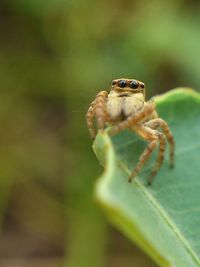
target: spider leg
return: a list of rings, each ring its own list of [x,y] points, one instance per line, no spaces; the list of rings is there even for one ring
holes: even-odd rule
[[[159,149],[156,163],[152,171],[151,172],[150,176],[148,178],[148,185],[152,185],[151,184],[153,180],[153,179],[157,173],[160,168],[162,164],[164,159],[164,155],[166,144],[165,138],[163,134],[158,132],[157,133],[159,140]]]
[[[173,136],[170,130],[168,125],[163,119],[157,118],[151,120],[144,124],[147,126],[148,126],[153,129],[157,129],[159,126],[162,129],[165,135],[170,146],[170,166],[173,167],[174,165],[174,150],[175,144]]]
[[[139,110],[138,113],[133,115],[129,117],[125,120],[121,122],[117,125],[116,125],[109,130],[109,134],[112,135],[116,134],[121,131],[122,131],[127,128],[130,128],[131,126],[140,122],[140,123],[144,121],[150,117],[152,116],[155,111],[155,104],[152,102],[148,102],[143,108],[140,112]]]
[[[96,135],[96,133],[95,129],[93,125],[93,120],[95,113],[95,99],[91,104],[87,112],[86,116],[86,120],[89,131],[92,139],[94,139]]]
[[[144,151],[139,158],[139,160],[133,171],[129,177],[129,182],[133,181],[132,180],[139,172],[151,155],[153,151],[157,146],[158,142],[158,136],[155,130],[153,130],[148,127],[144,126],[141,126],[134,130],[139,134],[139,135],[150,142]]]
[[[104,127],[106,119],[106,103],[108,94],[106,91],[103,91],[99,92],[95,99],[91,104],[88,110],[86,115],[86,119],[89,131],[91,135],[92,139],[94,139],[96,135],[96,132],[93,123],[94,116],[96,115],[97,125],[98,129],[102,130]]]
[[[107,91],[102,91],[100,92],[99,92],[96,98],[95,103],[95,112],[96,116],[97,126],[99,130],[103,130],[104,128],[107,114],[106,113],[106,105],[108,93]]]

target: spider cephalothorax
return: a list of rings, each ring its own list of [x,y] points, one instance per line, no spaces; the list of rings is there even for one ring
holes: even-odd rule
[[[108,95],[106,106],[106,110],[110,118],[113,122],[117,119],[122,120],[131,115],[138,112],[139,110],[143,108],[145,100],[145,90],[144,83],[131,79],[126,79],[122,78],[124,79],[113,80],[112,82],[112,86],[109,94]]]
[[[167,139],[170,145],[170,165],[173,166],[174,160],[174,139],[167,124],[163,119],[159,118],[155,109],[155,104],[151,101],[145,102],[145,86],[143,82],[133,79],[120,78],[112,81],[112,85],[109,93],[106,91],[100,91],[97,95],[95,99],[91,104],[88,110],[86,117],[89,130],[92,138],[95,138],[96,132],[93,123],[93,118],[96,117],[97,126],[98,130],[103,130],[107,124],[114,126],[109,130],[109,134],[116,134],[125,129],[129,129],[135,132],[145,140],[149,141],[149,144],[140,157],[138,163],[135,167],[129,178],[129,182],[135,177],[148,159],[155,148],[159,146],[157,161],[149,177],[148,182],[151,183],[153,178],[159,169],[163,161],[166,142],[165,139]],[[157,131],[158,127],[163,131]]]

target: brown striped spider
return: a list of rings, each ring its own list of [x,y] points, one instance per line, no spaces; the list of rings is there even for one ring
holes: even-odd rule
[[[93,118],[96,117],[96,122],[98,130],[103,130],[107,124],[112,126],[108,132],[111,135],[116,134],[125,129],[130,129],[149,142],[148,146],[141,155],[137,164],[129,177],[129,183],[136,176],[149,158],[155,148],[158,146],[158,154],[156,163],[152,170],[148,180],[148,184],[151,184],[153,179],[163,162],[166,143],[165,138],[166,138],[170,146],[170,166],[172,167],[174,163],[174,139],[167,123],[163,119],[159,118],[155,109],[155,104],[151,101],[145,102],[145,86],[143,82],[133,79],[120,78],[112,81],[112,84],[110,92],[104,91],[100,91],[97,95],[95,99],[91,104],[86,115],[87,124],[92,138],[95,138],[96,132],[93,123]],[[159,127],[162,131],[158,131]]]

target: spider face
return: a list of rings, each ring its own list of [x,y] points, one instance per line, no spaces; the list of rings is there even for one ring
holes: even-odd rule
[[[112,86],[110,92],[108,96],[107,107],[107,111],[111,118],[114,120],[122,119],[127,117],[136,113],[141,109],[143,108],[145,101],[145,88],[144,83],[134,79],[130,79],[122,78],[121,79],[117,79],[112,81]]]
[[[125,92],[125,91],[130,94],[137,93],[145,93],[145,86],[143,82],[134,79],[130,79],[123,78],[119,79],[116,79],[112,81],[112,86],[111,90],[116,90],[114,91],[118,92],[122,91]]]

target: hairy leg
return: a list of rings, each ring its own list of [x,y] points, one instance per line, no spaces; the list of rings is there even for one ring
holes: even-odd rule
[[[129,177],[129,182],[133,181],[132,180],[139,172],[151,155],[153,151],[157,146],[158,142],[158,137],[156,133],[156,131],[144,126],[140,126],[142,127],[138,127],[136,131],[139,135],[150,142],[147,147],[144,151],[139,158],[139,160],[133,171]]]
[[[106,117],[106,105],[108,93],[107,91],[103,91],[99,92],[96,98],[95,103],[95,112],[96,116],[97,126],[99,130],[103,130],[105,125]]]
[[[95,113],[95,107],[94,109],[95,103],[95,99],[91,104],[87,112],[86,116],[86,120],[89,131],[92,139],[94,139],[96,135],[96,132],[93,124],[93,120]]]
[[[163,162],[164,158],[164,154],[166,143],[164,135],[161,133],[157,132],[157,133],[159,140],[159,149],[156,163],[148,179],[148,184],[151,185],[151,184],[153,180],[153,179],[157,173],[161,166]]]
[[[91,135],[92,139],[94,139],[96,135],[96,132],[93,123],[94,116],[96,115],[98,129],[102,129],[104,128],[106,113],[106,103],[108,94],[106,91],[102,91],[98,93],[95,99],[91,104],[88,110],[86,115],[86,119],[89,131]]]
[[[155,105],[153,102],[149,102],[144,106],[142,110],[132,116],[129,117],[125,120],[121,122],[117,125],[113,127],[109,130],[109,134],[112,135],[116,134],[121,131],[122,131],[127,128],[129,128],[133,125],[146,120],[147,119],[152,116],[152,115],[155,111]]]
[[[170,148],[170,166],[173,167],[174,165],[174,150],[175,144],[173,136],[170,130],[168,125],[163,119],[157,118],[151,120],[144,124],[147,126],[153,129],[157,129],[159,126],[162,129],[166,137],[168,142],[169,142]]]

